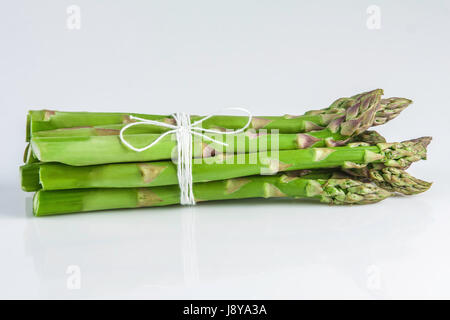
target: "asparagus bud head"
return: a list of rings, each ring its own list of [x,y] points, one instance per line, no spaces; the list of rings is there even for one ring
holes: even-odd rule
[[[332,178],[327,180],[325,184],[322,187],[321,202],[332,204],[366,204],[378,202],[392,195],[392,193],[377,186],[370,183],[366,183],[356,180],[346,178],[344,179],[336,179]]]
[[[381,99],[380,105],[380,110],[377,111],[373,125],[374,126],[381,125],[395,118],[405,109],[413,102],[411,100],[404,98],[391,97],[393,98]]]
[[[376,183],[380,187],[386,190],[394,192],[398,192],[407,195],[411,195],[421,193],[427,191],[431,186],[433,184],[416,178],[412,176],[405,171],[404,170],[392,167],[387,167],[379,170],[373,169],[369,171],[369,175],[370,179]]]
[[[408,168],[412,162],[426,159],[427,153],[427,146],[431,141],[432,137],[423,137],[396,143],[381,143],[377,144],[385,158],[383,162],[385,166],[391,167],[404,168]]]

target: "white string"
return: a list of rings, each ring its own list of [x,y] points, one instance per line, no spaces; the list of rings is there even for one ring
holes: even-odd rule
[[[203,132],[218,134],[236,134],[245,131],[249,126],[252,120],[252,116],[250,112],[243,108],[236,107],[224,109],[216,113],[212,113],[191,124],[190,119],[190,114],[179,112],[172,115],[176,124],[174,125],[152,120],[148,120],[130,115],[130,119],[140,121],[128,124],[121,129],[119,136],[122,143],[130,149],[136,152],[142,152],[154,146],[166,136],[175,133],[176,135],[178,156],[177,173],[180,190],[180,203],[183,205],[194,205],[195,201],[193,191],[192,166],[192,134],[212,142],[227,146],[227,144],[212,138],[202,133]],[[225,110],[231,110],[242,111],[248,115],[248,122],[242,128],[232,131],[221,131],[197,127],[199,124]],[[138,125],[152,125],[169,128],[170,130],[162,134],[154,141],[148,145],[142,148],[137,148],[130,144],[123,136],[125,131],[129,128]]]

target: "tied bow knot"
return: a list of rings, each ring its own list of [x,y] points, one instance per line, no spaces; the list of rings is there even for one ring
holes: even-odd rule
[[[198,126],[204,121],[216,115],[212,113],[192,123],[189,114],[180,112],[171,115],[175,121],[175,125],[157,121],[145,119],[130,115],[130,119],[138,121],[126,125],[121,130],[119,135],[122,143],[130,149],[136,152],[142,152],[152,147],[161,141],[165,136],[176,133],[178,157],[177,170],[178,181],[180,189],[180,203],[183,205],[191,205],[195,204],[193,189],[192,166],[192,136],[195,135],[207,140],[225,146],[229,145],[221,141],[212,138],[204,133],[209,133],[227,135],[240,133],[246,130],[249,126],[252,120],[252,116],[250,112],[243,108],[228,108],[222,110],[231,110],[242,111],[248,115],[248,121],[245,126],[235,130],[222,132],[217,130],[203,128]],[[124,137],[124,133],[127,129],[137,125],[151,125],[168,128],[169,130],[163,133],[155,140],[143,148],[138,148],[130,144]]]

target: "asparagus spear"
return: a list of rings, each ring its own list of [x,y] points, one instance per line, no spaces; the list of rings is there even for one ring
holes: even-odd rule
[[[109,135],[118,135],[123,126],[131,122],[129,114],[115,113],[62,112],[56,111],[42,110],[38,111],[30,111],[28,118],[28,138],[39,136],[86,136]],[[277,129],[282,133],[300,133],[323,129],[334,119],[344,116],[347,110],[356,106],[376,95],[381,95],[382,91],[378,89],[348,98],[341,98],[332,103],[330,107],[299,116],[288,115],[275,117],[255,117],[251,124],[250,129]],[[215,116],[203,122],[203,127],[210,129],[237,129],[243,127],[247,122],[247,117],[233,116]],[[399,113],[403,110],[398,107],[394,109],[389,107],[386,103],[382,103],[376,113],[375,119],[377,123],[390,120],[395,112]],[[127,134],[160,133],[168,129],[155,126],[135,126],[127,130]],[[142,118],[169,123],[173,123],[173,119],[169,116],[134,114],[130,114]],[[192,121],[197,121],[203,117],[197,116],[192,116]],[[400,98],[393,98],[392,104]],[[389,115],[389,119],[384,118]]]
[[[328,114],[319,115],[324,119],[316,123],[310,115],[310,120],[306,120],[306,115],[300,116],[286,115],[278,118],[284,118],[284,120],[279,120],[281,124],[280,133],[301,133],[315,131],[323,129],[334,119],[345,114],[347,108],[331,109]],[[125,124],[113,124],[109,125],[64,128],[34,132],[32,137],[47,137],[70,136],[93,136],[118,135]],[[375,121],[372,126],[376,126],[391,120],[407,107],[407,103],[403,105],[403,108],[391,109],[391,104],[398,104],[395,100],[390,104],[386,104],[387,99],[381,99],[380,108],[376,113]],[[126,130],[125,135],[136,134],[143,134],[163,131],[166,129],[143,126],[136,126]],[[295,132],[296,128],[288,129],[289,122],[294,122],[294,120],[298,122],[303,121],[311,121],[305,123],[303,128],[298,127],[298,132]],[[345,98],[346,106],[351,106],[350,101],[355,102],[349,98]],[[392,99],[397,99],[400,101],[408,100],[403,98],[389,98]],[[224,128],[214,126],[213,129],[225,130]],[[169,118],[165,120],[168,122]]]
[[[280,151],[277,158],[272,158],[271,152],[265,153],[230,155],[219,155],[213,158],[205,159],[197,159],[192,163],[193,181],[198,182],[227,179],[260,174],[261,172],[272,173],[305,169],[332,168],[361,169],[372,163],[383,164],[388,167],[401,167],[426,157],[426,149],[428,137],[397,143],[381,143],[375,146],[356,146],[352,144],[342,147],[320,148],[314,148]],[[178,184],[176,165],[170,161],[158,161],[160,162],[136,163],[126,163],[76,167],[57,163],[45,163],[38,166],[31,166],[26,165],[22,167],[22,179],[23,189],[27,191],[35,191],[37,185],[46,190],[54,190],[84,188],[115,188],[160,186]]]
[[[75,166],[79,166],[112,163],[151,161],[171,159],[177,143],[173,134],[166,136],[152,147],[142,152],[136,152],[123,145],[118,136],[65,137],[32,138],[31,143],[33,154],[42,162],[58,162]],[[208,157],[217,153],[237,153],[265,151],[272,146],[278,145],[278,150],[284,150],[297,149],[303,146],[303,139],[296,134],[262,135],[247,132],[226,137],[226,142],[230,142],[229,146],[222,146],[217,143],[197,138],[193,138],[193,158]],[[159,134],[142,134],[126,136],[127,141],[138,148],[148,145],[159,138]],[[315,144],[320,146],[325,144],[323,139],[316,138]],[[209,135],[208,136],[220,139],[224,136]],[[273,138],[277,139],[278,143],[273,142]]]
[[[377,111],[375,116],[375,120],[373,126],[381,125],[395,118],[405,109],[413,102],[411,100],[404,98],[395,97],[380,99],[380,107]],[[342,103],[340,104],[336,102],[326,109],[309,111],[304,114],[307,115],[313,115],[338,114],[342,114],[346,112],[346,107],[349,105]],[[360,96],[353,96],[353,99],[359,98]]]
[[[379,186],[387,190],[407,195],[411,195],[421,193],[426,191],[431,187],[432,183],[421,180],[412,176],[404,170],[408,168],[409,164],[402,167],[395,168],[391,167],[387,167],[380,163],[376,164],[372,163],[362,168],[351,168],[343,169],[344,172],[363,181],[371,181],[375,183]],[[372,145],[385,141],[384,137],[375,131],[368,131],[354,138]],[[422,138],[422,142],[425,147],[431,142],[431,137],[426,138]]]
[[[371,164],[364,168],[350,169],[343,169],[344,172],[356,179],[367,182],[369,181],[373,182],[382,188],[390,191],[408,195],[418,194],[426,191],[431,187],[432,183],[416,178],[411,175],[401,168],[386,167],[381,164]]]
[[[309,179],[307,176],[299,177],[283,175],[275,176],[257,176],[194,184],[194,194],[197,202],[205,201],[237,199],[261,197],[266,198],[279,197],[312,198],[318,199],[322,202],[332,204],[365,204],[377,202],[391,195],[390,192],[373,185],[350,179],[336,179],[326,174],[319,177]],[[141,188],[95,189],[48,191],[38,191],[34,198],[34,216],[43,216],[57,214],[125,208],[131,208],[161,206],[179,204],[179,186],[162,186],[164,187]]]
[[[392,98],[382,99],[381,101],[382,107],[377,112],[373,126],[381,125],[395,118],[406,108],[412,103],[412,100],[406,99],[405,98],[391,97]]]
[[[381,169],[370,169],[369,174],[370,180],[376,183],[380,187],[386,190],[394,192],[398,192],[407,195],[411,195],[421,193],[427,191],[431,187],[432,183],[421,180],[416,178],[412,176],[402,169],[390,167],[386,167]]]
[[[331,110],[329,114],[319,116],[324,120],[314,122],[311,115],[308,121],[306,115],[300,116],[296,116],[286,115],[282,117],[271,117],[277,118],[280,124],[280,133],[298,133],[315,131],[323,129],[328,125],[331,120],[340,116],[344,115],[344,108],[338,112],[334,113]],[[33,133],[33,137],[48,137],[71,136],[79,136],[77,137],[91,136],[118,135],[125,124],[110,124],[112,125],[89,126],[79,127],[61,128],[52,130],[38,131]],[[390,104],[382,103],[388,99],[381,99],[380,110],[376,112],[376,116],[372,126],[380,125],[396,117],[407,105],[405,104],[402,109],[397,108],[395,114],[390,108]],[[167,130],[159,127],[139,126],[135,126],[126,130],[125,135],[138,134],[144,134],[160,132]],[[208,125],[204,128],[210,128],[224,130],[224,128],[213,125]],[[296,127],[290,125],[295,122],[304,123],[303,127],[300,126]],[[276,123],[263,129],[274,129]],[[355,101],[350,98],[346,98],[348,106],[352,105],[347,101]],[[401,98],[389,98],[392,99],[398,99],[401,101],[408,100]],[[165,118],[165,122],[170,122],[170,118]],[[232,129],[234,126],[226,126]],[[257,127],[254,123],[253,127]],[[386,107],[387,111],[384,110]]]
[[[59,162],[76,166],[110,163],[150,161],[170,159],[176,147],[176,141],[173,135],[168,135],[151,148],[139,153],[129,149],[121,142],[118,136],[54,137],[36,137],[31,139],[31,155],[29,159],[37,158],[40,162]],[[197,158],[210,156],[222,153],[236,153],[265,151],[269,149],[273,151],[279,150],[303,149],[311,147],[339,146],[349,139],[339,133],[333,133],[327,129],[303,134],[290,134],[266,135],[249,131],[231,136],[207,135],[219,140],[223,139],[231,146],[222,146],[216,143],[194,137],[193,142],[193,156]],[[140,134],[126,136],[127,141],[138,148],[149,144],[159,138],[159,134]]]

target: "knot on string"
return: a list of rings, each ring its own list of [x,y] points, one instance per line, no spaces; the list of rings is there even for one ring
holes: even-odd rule
[[[191,122],[189,113],[178,112],[171,115],[175,121],[175,125],[165,123],[157,121],[145,119],[130,115],[130,119],[138,121],[126,125],[121,130],[119,136],[122,143],[130,149],[136,152],[142,152],[152,147],[161,141],[165,136],[175,133],[177,142],[177,174],[180,191],[180,203],[183,205],[194,205],[195,201],[193,189],[192,164],[192,136],[195,135],[212,142],[227,146],[227,144],[212,138],[204,133],[209,133],[225,135],[241,133],[248,128],[252,120],[252,116],[250,112],[243,108],[227,108],[220,111],[231,110],[242,111],[248,115],[248,120],[246,124],[239,129],[232,131],[227,131],[223,132],[218,130],[206,129],[198,126],[204,121],[216,115],[216,113],[210,114],[192,123]],[[163,133],[154,141],[142,148],[138,148],[130,144],[124,137],[124,133],[127,129],[137,125],[151,125],[168,128],[169,130]]]

